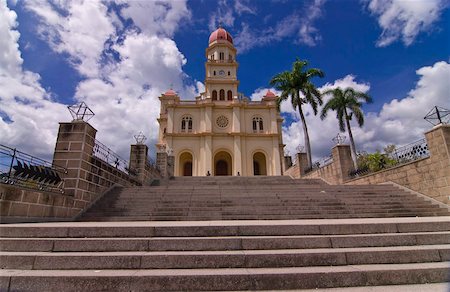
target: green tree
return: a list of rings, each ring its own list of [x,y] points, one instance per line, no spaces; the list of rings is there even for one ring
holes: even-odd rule
[[[345,125],[348,132],[350,142],[352,161],[353,159],[354,168],[357,169],[357,161],[356,150],[352,132],[351,130],[350,121],[354,115],[359,126],[362,127],[364,123],[364,116],[361,109],[363,101],[367,103],[372,103],[372,98],[364,92],[355,91],[353,88],[347,88],[343,91],[340,87],[323,92],[323,95],[331,94],[332,98],[325,104],[322,110],[321,116],[322,120],[326,117],[329,110],[336,111],[336,116],[338,120],[341,132],[345,132]]]
[[[315,114],[317,114],[318,105],[322,105],[321,94],[310,80],[314,77],[323,77],[324,73],[320,69],[312,68],[306,69],[309,62],[297,59],[293,64],[291,71],[285,71],[276,75],[271,79],[270,84],[280,91],[281,91],[281,95],[277,100],[278,110],[280,107],[281,103],[291,97],[291,103],[294,110],[298,110],[302,124],[304,135],[304,141],[309,167],[312,167],[311,153],[311,149],[307,125],[306,122],[302,106],[305,104],[310,104]]]

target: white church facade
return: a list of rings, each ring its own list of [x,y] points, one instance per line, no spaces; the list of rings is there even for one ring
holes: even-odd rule
[[[206,67],[205,91],[191,101],[181,99],[174,90],[169,90],[160,96],[161,105],[159,121],[159,134],[157,146],[159,150],[170,151],[174,157],[174,176],[184,176],[231,175],[235,176],[272,175],[281,175],[283,168],[283,144],[281,132],[282,119],[277,109],[276,102],[276,97],[272,92],[268,91],[261,101],[251,101],[239,94],[238,89],[239,82],[237,75],[238,64],[236,60],[236,52],[231,35],[224,28],[219,28],[210,35],[209,44],[206,50]]]

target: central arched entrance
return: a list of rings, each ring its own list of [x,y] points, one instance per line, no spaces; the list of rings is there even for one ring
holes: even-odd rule
[[[253,169],[254,175],[267,175],[266,158],[264,154],[260,152],[256,152],[253,156]]]
[[[214,160],[214,175],[219,176],[228,176],[232,175],[232,159],[230,154],[224,151],[220,151],[215,155]]]
[[[179,172],[181,176],[192,176],[193,172],[193,159],[192,154],[189,153],[189,152],[185,152],[181,154],[179,160]]]

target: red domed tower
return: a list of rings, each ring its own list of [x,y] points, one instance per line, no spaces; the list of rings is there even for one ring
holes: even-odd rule
[[[239,96],[237,91],[239,82],[237,79],[237,72],[238,64],[236,61],[236,49],[233,44],[233,38],[225,29],[219,26],[216,30],[212,32],[209,38],[209,44],[206,50],[206,56],[207,60],[205,65],[206,69],[205,88],[206,94],[206,98],[210,99],[214,102],[231,102]]]

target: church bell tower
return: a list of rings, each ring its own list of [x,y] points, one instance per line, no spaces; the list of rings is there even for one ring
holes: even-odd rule
[[[237,72],[238,64],[236,60],[236,49],[233,44],[233,40],[230,34],[226,30],[220,27],[210,34],[209,41],[209,45],[206,50],[206,56],[207,60],[205,64],[206,72],[205,85],[206,97],[211,99],[213,101],[231,101],[238,98],[238,94],[237,89],[239,82],[237,79]]]

